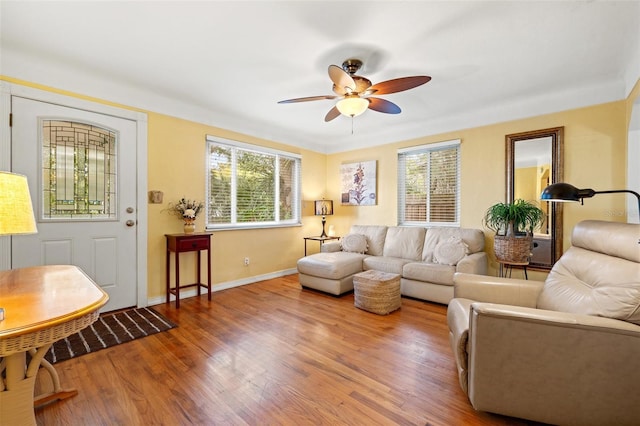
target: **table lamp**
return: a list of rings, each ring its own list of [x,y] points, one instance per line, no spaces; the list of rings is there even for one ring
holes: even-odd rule
[[[540,199],[544,201],[559,202],[575,202],[580,201],[582,205],[584,198],[590,198],[597,194],[612,193],[630,193],[635,195],[638,200],[638,207],[640,212],[640,194],[631,190],[617,190],[595,191],[592,189],[579,189],[572,185],[567,183],[555,183],[546,187],[541,194]]]
[[[27,180],[25,176],[8,172],[0,171],[0,235],[30,234],[38,232],[37,231]]]
[[[322,215],[322,233],[319,237],[327,237],[325,230],[326,219],[326,215],[333,215],[333,200],[321,200],[315,200],[315,215]]]
[[[37,232],[27,180],[25,176],[8,172],[0,171],[0,235],[30,234]],[[0,321],[4,319],[4,309],[0,307]]]

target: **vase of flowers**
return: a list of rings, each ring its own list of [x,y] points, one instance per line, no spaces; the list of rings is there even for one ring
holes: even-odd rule
[[[169,204],[169,210],[178,217],[183,220],[185,233],[193,233],[195,230],[195,221],[198,214],[204,207],[204,203],[198,201],[186,199],[184,197],[177,202]]]

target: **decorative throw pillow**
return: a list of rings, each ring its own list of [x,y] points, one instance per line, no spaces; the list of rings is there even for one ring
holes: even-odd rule
[[[468,246],[463,240],[458,237],[450,237],[449,239],[439,242],[434,251],[434,261],[437,263],[455,266],[468,252]]]
[[[361,234],[356,234],[352,233],[345,236],[341,238],[342,250],[346,252],[362,253],[362,254],[366,252],[368,247],[366,237]]]

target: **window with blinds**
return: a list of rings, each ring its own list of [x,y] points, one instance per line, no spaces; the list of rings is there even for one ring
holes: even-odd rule
[[[206,210],[207,214],[207,229],[261,227],[296,225],[300,223],[300,179],[301,159],[299,155],[207,136],[208,171]]]
[[[398,151],[398,221],[400,225],[439,226],[459,226],[460,220],[460,140],[444,142],[402,149]]]

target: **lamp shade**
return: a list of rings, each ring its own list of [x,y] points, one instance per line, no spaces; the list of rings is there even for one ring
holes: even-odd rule
[[[541,194],[540,198],[543,200],[555,202],[581,201],[585,198],[590,198],[597,194],[626,193],[632,194],[637,198],[639,212],[640,210],[640,194],[631,190],[614,190],[596,191],[592,189],[579,189],[567,183],[556,183],[546,187]]]
[[[324,216],[329,215],[333,215],[333,201],[331,200],[316,200],[315,203],[315,215],[320,215]]]
[[[36,233],[37,230],[26,176],[2,171],[0,171],[0,235],[25,234]]]
[[[341,100],[337,102],[336,106],[340,113],[347,116],[354,117],[359,115],[366,111],[369,105],[369,100],[360,97],[356,95],[352,96],[348,96]]]
[[[562,202],[576,202],[580,201],[584,198],[588,198],[592,197],[597,193],[591,189],[579,189],[572,185],[567,183],[556,183],[546,187],[541,194],[540,199],[545,201]]]

